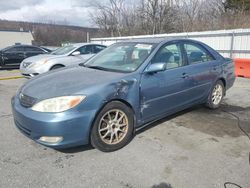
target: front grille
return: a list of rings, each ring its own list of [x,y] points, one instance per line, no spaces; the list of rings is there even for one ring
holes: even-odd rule
[[[31,107],[36,103],[37,99],[23,94],[21,92],[19,95],[20,104],[23,106],[29,108],[27,107]]]
[[[32,63],[30,62],[23,62],[23,68],[29,67],[28,66]]]

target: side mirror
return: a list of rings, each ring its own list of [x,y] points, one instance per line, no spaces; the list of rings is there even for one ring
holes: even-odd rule
[[[72,56],[76,56],[80,55],[80,52],[78,51],[76,51],[72,53]]]
[[[166,63],[160,62],[158,63],[154,63],[149,65],[145,72],[148,73],[154,73],[164,71],[166,70]]]

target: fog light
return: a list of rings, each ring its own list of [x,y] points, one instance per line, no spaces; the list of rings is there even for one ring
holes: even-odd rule
[[[41,136],[39,140],[43,142],[52,143],[57,143],[62,141],[63,139],[63,137],[54,137],[42,136],[42,138]]]

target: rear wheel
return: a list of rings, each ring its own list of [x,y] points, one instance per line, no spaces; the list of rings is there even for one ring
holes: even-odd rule
[[[55,65],[49,70],[55,70],[56,69],[63,68],[65,66],[61,65]]]
[[[133,136],[133,132],[134,122],[133,118],[134,116],[133,112],[129,107],[122,103],[118,101],[114,101],[107,104],[101,111],[97,116],[92,129],[91,134],[91,144],[96,148],[100,150],[105,152],[109,152],[117,150],[123,147],[129,143]]]
[[[225,87],[222,81],[220,80],[218,81],[217,81],[211,91],[207,102],[207,106],[212,109],[220,108],[219,107],[225,94]]]

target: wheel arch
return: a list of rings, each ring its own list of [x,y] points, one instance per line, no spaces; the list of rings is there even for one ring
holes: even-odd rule
[[[61,64],[53,64],[55,65],[51,66],[49,70],[52,70],[54,68],[52,67],[58,66],[65,67],[65,65]]]
[[[226,79],[222,77],[217,80],[218,82],[219,80],[222,81],[223,84],[226,89]]]
[[[133,112],[134,114],[135,112],[131,104],[127,101],[123,99],[112,99],[114,100],[110,100],[107,104],[111,102],[117,101],[123,103],[130,108]]]

